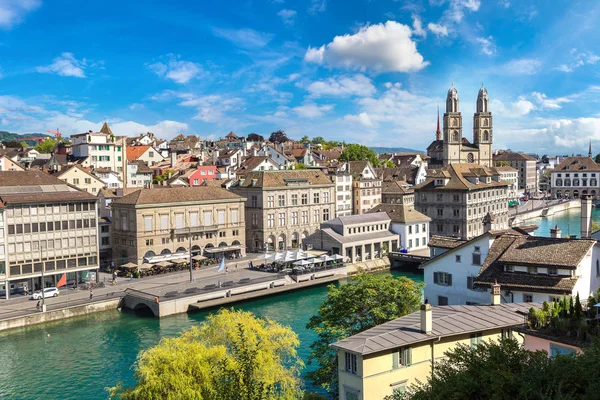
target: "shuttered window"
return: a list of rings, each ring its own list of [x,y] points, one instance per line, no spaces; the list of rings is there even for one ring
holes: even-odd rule
[[[412,347],[404,347],[392,353],[392,368],[397,369],[401,367],[407,367],[412,365]]]
[[[198,225],[198,214],[197,212],[194,212],[190,213],[190,223],[192,227],[197,227]]]
[[[205,226],[209,226],[212,225],[212,213],[213,212],[208,211],[204,212],[204,224]]]
[[[148,216],[144,217],[144,227],[146,232],[148,232],[152,231],[152,218],[151,216]]]
[[[238,210],[236,209],[234,210],[232,210],[231,215],[232,221],[230,221],[234,224],[237,224],[238,222]]]
[[[225,224],[225,211],[223,210],[219,210],[218,213],[218,224],[223,225],[221,224]]]
[[[183,214],[176,214],[176,229],[181,229],[184,227],[183,220]]]
[[[160,218],[160,229],[163,230],[167,230],[168,228],[168,215],[161,215]]]

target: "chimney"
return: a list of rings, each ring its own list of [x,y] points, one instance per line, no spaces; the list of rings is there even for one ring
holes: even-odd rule
[[[558,225],[554,225],[556,226],[550,230],[550,237],[553,238],[561,238],[562,234],[561,233],[561,228],[558,227]]]
[[[171,163],[171,167],[174,167],[176,164],[177,160],[177,156],[176,152],[171,152],[170,155]]]
[[[583,240],[583,238],[589,238],[591,235],[591,226],[592,220],[591,216],[592,210],[592,201],[591,196],[586,194],[581,196],[581,232],[580,236]]]
[[[426,334],[430,334],[432,331],[432,308],[426,299],[425,303],[421,305],[420,311],[421,325],[421,331]]]
[[[493,285],[491,287],[491,304],[494,305],[500,305],[501,303],[500,285],[499,285],[496,280]]]

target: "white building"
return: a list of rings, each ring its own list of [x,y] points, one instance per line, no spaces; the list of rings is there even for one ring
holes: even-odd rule
[[[100,132],[88,132],[71,136],[72,146],[72,156],[85,159],[81,165],[85,167],[92,167],[95,169],[101,168],[116,171],[121,177],[126,165],[127,160],[126,155],[126,137],[115,137],[106,122],[105,122]]]
[[[126,188],[141,188],[145,187],[152,182],[152,170],[142,161],[138,161],[134,162],[127,162],[127,177]]]
[[[391,220],[391,231],[399,235],[400,249],[405,249],[409,252],[428,249],[429,237],[429,226],[431,218],[417,211],[411,206],[400,204],[391,204],[381,203],[373,208],[367,213],[386,212]]]
[[[500,180],[510,183],[510,185],[508,188],[508,199],[512,200],[516,199],[519,195],[519,180],[518,171],[514,168],[507,166],[500,166],[493,169],[497,171],[499,176]]]
[[[334,171],[330,172],[330,177],[335,186],[335,211],[336,217],[352,215],[353,207],[352,208],[353,182],[352,184],[353,179],[348,170],[348,163],[343,163]]]

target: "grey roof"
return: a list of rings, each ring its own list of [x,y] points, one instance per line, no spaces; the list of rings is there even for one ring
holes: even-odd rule
[[[353,234],[346,236],[341,235],[336,232],[331,228],[326,228],[320,229],[323,233],[329,236],[336,241],[340,243],[355,243],[366,242],[377,239],[389,239],[391,240],[398,239],[398,235],[393,233],[388,230],[379,231],[373,232],[367,232],[363,234]],[[309,236],[310,237],[314,235],[318,237],[321,231],[317,230],[318,231]]]
[[[333,347],[364,355],[373,354],[423,342],[442,337],[448,337],[496,329],[518,326],[524,324],[524,317],[531,307],[540,308],[541,303],[507,303],[499,305],[476,305],[442,306],[432,307],[433,332],[426,334],[420,328],[420,311],[398,318],[332,344]]]
[[[338,217],[327,222],[329,223],[347,225],[345,226],[361,224],[370,223],[390,222],[390,218],[386,212],[377,212],[373,213]]]

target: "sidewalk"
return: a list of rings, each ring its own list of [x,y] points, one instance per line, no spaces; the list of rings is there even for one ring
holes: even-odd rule
[[[258,262],[264,259],[264,254],[253,253],[245,257],[226,261],[229,273],[217,272],[218,264],[192,271],[194,283],[190,283],[189,270],[181,271],[135,279],[119,278],[116,285],[111,285],[112,278],[109,274],[101,273],[100,280],[106,277],[105,288],[93,288],[93,299],[89,299],[89,290],[68,289],[60,288],[61,293],[58,297],[44,299],[48,310],[54,310],[71,306],[102,301],[123,296],[126,289],[131,288],[142,291],[159,288],[169,288],[169,290],[183,290],[187,287],[194,286],[202,286],[219,283],[217,281],[236,280],[247,278],[254,279],[272,275],[272,273],[248,270],[248,261]],[[0,320],[36,313],[37,300],[30,300],[31,296],[17,295],[8,300],[0,299]],[[238,271],[234,271],[237,263]]]

